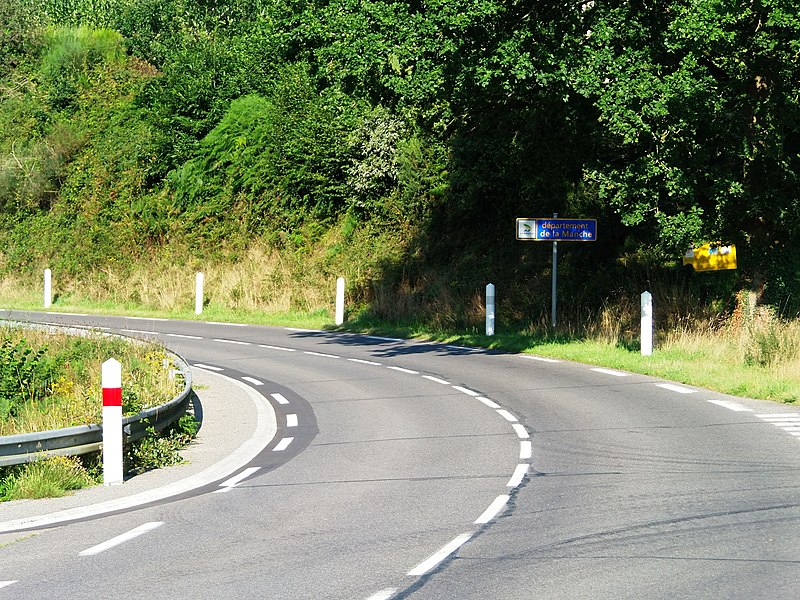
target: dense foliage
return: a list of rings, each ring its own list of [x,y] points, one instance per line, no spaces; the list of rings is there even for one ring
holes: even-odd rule
[[[536,314],[546,302],[549,250],[514,240],[514,218],[551,216],[598,218],[600,241],[568,248],[562,262],[564,294],[574,306],[597,306],[660,273],[671,282],[688,278],[677,265],[688,244],[714,241],[738,244],[741,269],[687,282],[724,303],[738,287],[758,289],[764,299],[795,315],[800,308],[798,169],[800,165],[800,20],[793,0],[674,0],[669,3],[437,0],[8,0],[0,8],[0,193],[2,268],[13,272],[48,265],[77,276],[89,269],[122,269],[158,248],[183,246],[196,255],[240,251],[258,238],[291,252],[318,241],[325,230],[360,228],[403,240],[404,253],[380,253],[378,242],[346,249],[371,277],[355,294],[387,317],[403,310],[381,303],[381,286],[403,291],[414,300],[402,305],[420,318],[459,322],[471,297],[491,278],[503,291],[507,318]]]

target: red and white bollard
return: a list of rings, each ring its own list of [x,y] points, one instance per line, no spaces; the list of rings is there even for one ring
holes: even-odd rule
[[[123,444],[121,365],[116,359],[110,359],[102,364],[103,427],[102,459],[103,463],[103,479],[104,485],[114,485],[123,483]]]

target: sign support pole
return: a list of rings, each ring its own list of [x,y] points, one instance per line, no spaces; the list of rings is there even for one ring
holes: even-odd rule
[[[551,298],[551,319],[552,327],[555,328],[557,323],[557,268],[558,261],[557,246],[558,242],[554,240],[552,248],[552,275]],[[553,218],[557,218],[558,214],[554,213]]]

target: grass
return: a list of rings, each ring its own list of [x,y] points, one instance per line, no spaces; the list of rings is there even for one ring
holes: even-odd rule
[[[83,464],[79,458],[61,456],[56,456],[36,462],[19,466],[10,470],[0,483],[0,501],[4,501],[24,499],[37,499],[63,496],[73,491],[94,485],[98,482],[96,477]]]

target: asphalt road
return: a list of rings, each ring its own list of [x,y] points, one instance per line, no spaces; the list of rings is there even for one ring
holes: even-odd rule
[[[800,414],[777,404],[728,397],[643,376],[465,348],[356,335],[249,326],[13,312],[10,317],[105,327],[163,341],[191,362],[249,382],[273,402],[279,427],[272,445],[242,471],[242,479],[226,493],[203,492],[176,501],[24,535],[0,551],[0,598],[319,598],[352,599],[407,598],[799,598],[800,589]]]

